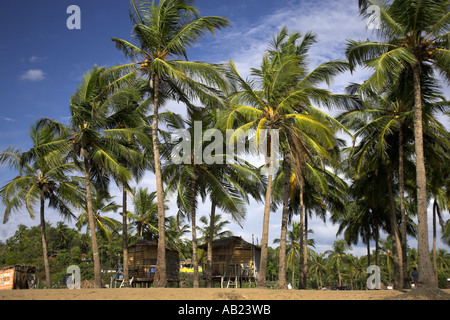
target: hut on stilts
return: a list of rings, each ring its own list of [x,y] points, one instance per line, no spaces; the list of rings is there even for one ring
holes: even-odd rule
[[[132,279],[132,286],[137,287],[149,287],[151,283],[153,283],[156,271],[157,251],[158,244],[154,242],[143,240],[144,241],[139,241],[134,245],[128,247],[128,258],[129,278]],[[168,284],[179,283],[180,279],[179,274],[180,262],[178,250],[172,248],[166,247],[166,256],[167,278]]]
[[[245,281],[250,284],[254,283],[258,275],[260,267],[261,248],[245,241],[240,237],[234,236],[230,237],[219,239],[212,242],[212,278],[213,282],[220,282],[221,288],[225,287],[235,286],[236,288]],[[204,244],[198,247],[203,249],[205,256],[207,251],[207,244]],[[206,259],[203,259],[203,270],[206,270]],[[203,274],[204,278],[206,275],[204,272]]]

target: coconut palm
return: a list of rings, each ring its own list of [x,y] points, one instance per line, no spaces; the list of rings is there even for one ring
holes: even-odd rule
[[[392,248],[392,239],[389,235],[387,239],[380,239],[380,249],[382,257],[382,264],[385,268],[386,272],[388,275],[388,283],[391,284],[392,282],[392,269],[391,265],[392,265],[390,261],[393,259],[394,254]]]
[[[121,39],[113,38],[117,48],[123,51],[127,57],[134,61],[129,64],[115,67],[110,69],[110,73],[118,73],[122,76],[111,84],[118,84],[137,74],[142,74],[148,80],[149,86],[148,90],[152,94],[154,111],[152,134],[157,188],[159,223],[158,227],[160,235],[159,239],[156,278],[155,285],[163,288],[166,284],[165,247],[164,224],[165,218],[163,188],[158,133],[158,119],[160,104],[169,97],[190,105],[190,98],[198,98],[207,103],[211,102],[211,96],[215,96],[215,91],[209,88],[218,84],[225,86],[226,82],[216,67],[205,63],[187,61],[187,49],[197,43],[201,37],[207,33],[212,33],[229,25],[228,19],[214,16],[200,17],[197,8],[191,5],[191,1],[183,0],[161,0],[157,5],[155,1],[137,0],[131,0],[130,16],[133,24],[133,43]]]
[[[347,66],[346,62],[336,61],[325,62],[309,73],[305,66],[305,54],[309,48],[315,41],[315,36],[308,32],[300,42],[302,36],[295,32],[289,34],[285,27],[272,42],[267,54],[263,58],[261,68],[252,70],[253,79],[245,80],[241,77],[233,62],[230,62],[229,72],[237,87],[237,92],[231,95],[229,102],[231,107],[227,121],[227,128],[235,128],[235,123],[238,129],[232,139],[238,137],[240,132],[245,132],[251,129],[256,130],[256,137],[255,141],[258,147],[261,141],[265,141],[266,163],[268,167],[268,182],[266,192],[262,237],[261,266],[258,282],[258,286],[265,286],[267,262],[267,245],[272,186],[273,168],[275,154],[270,152],[272,145],[271,141],[273,130],[279,133],[280,141],[285,144],[290,154],[299,185],[304,187],[303,176],[305,159],[314,157],[325,158],[329,155],[328,151],[334,148],[337,144],[334,133],[339,129],[344,129],[337,121],[313,106],[314,103],[324,106],[339,105],[348,107],[352,102],[348,97],[333,94],[327,90],[316,87],[321,83],[329,83],[332,77],[345,70]],[[303,194],[303,188],[299,193]]]
[[[211,223],[207,216],[203,216],[198,220],[204,225],[197,227],[201,234],[201,243],[205,243],[209,237],[210,231],[210,226],[213,225],[213,241],[218,239],[232,236],[232,232],[224,228],[231,222],[227,220],[222,220],[222,214],[215,214],[214,217],[215,221]]]
[[[135,157],[123,157],[118,159],[120,163],[130,171],[133,177],[137,182],[143,177],[146,168],[151,168],[153,158],[151,152],[148,151],[152,149],[151,142],[151,138],[147,132],[150,131],[146,125],[145,113],[149,103],[149,99],[144,99],[145,93],[145,86],[144,82],[137,79],[131,82],[127,89],[134,94],[117,106],[113,116],[117,120],[112,129],[121,134],[119,143],[127,148],[133,149],[138,151],[134,153]],[[129,181],[121,181],[115,178],[117,186],[122,189],[122,236],[123,258],[123,279],[125,288],[129,286],[128,253],[128,234],[127,219],[128,215],[127,206],[127,193],[132,193],[131,189],[128,185]],[[129,130],[129,128],[143,128],[142,132],[137,132],[137,130]]]
[[[76,170],[75,165],[66,161],[67,146],[65,142],[66,137],[62,135],[54,135],[49,127],[41,127],[37,124],[31,128],[30,135],[34,146],[28,151],[24,152],[19,149],[9,148],[0,154],[0,164],[6,163],[12,168],[18,171],[19,175],[13,179],[0,189],[0,195],[6,206],[4,216],[3,223],[7,222],[11,213],[25,206],[33,219],[34,217],[34,207],[39,204],[40,208],[40,224],[46,282],[47,289],[51,289],[51,283],[45,227],[45,202],[48,201],[48,205],[60,212],[64,218],[69,219],[75,217],[71,210],[71,205],[81,201],[82,197],[82,185],[79,178],[69,175]]]
[[[178,130],[186,126],[186,130],[181,135],[189,134],[183,138],[184,151],[182,155],[173,155],[172,162],[164,168],[164,175],[167,180],[167,192],[175,193],[179,209],[191,223],[193,257],[192,260],[194,268],[194,287],[198,286],[197,234],[196,215],[199,197],[204,200],[209,196],[212,206],[210,218],[210,233],[214,231],[215,211],[217,207],[230,214],[233,220],[241,224],[245,217],[245,209],[244,204],[248,199],[248,195],[260,189],[258,176],[253,168],[243,165],[238,162],[232,164],[226,163],[227,154],[215,154],[211,156],[219,161],[200,163],[194,160],[195,156],[199,151],[202,155],[209,144],[205,138],[198,141],[194,138],[200,134],[202,138],[207,136],[207,128],[211,127],[214,116],[208,109],[190,109],[189,114],[189,119],[182,122],[173,122],[169,125]],[[253,191],[249,189],[253,186]]]
[[[354,120],[355,112],[345,113],[342,118],[344,123],[348,123],[351,121],[346,121],[349,114],[353,116],[352,120],[353,124],[358,123],[353,129],[358,130],[355,137],[362,139],[359,145],[352,149],[350,157],[352,162],[356,164],[353,178],[356,179],[362,175],[367,174],[361,168],[372,170],[375,166],[382,167],[380,170],[386,173],[387,193],[389,201],[388,204],[390,215],[390,233],[393,238],[393,243],[395,274],[395,288],[402,288],[403,259],[401,237],[399,232],[397,214],[395,206],[392,163],[393,159],[391,146],[396,137],[392,135],[392,131],[397,129],[398,125],[397,121],[400,117],[401,112],[397,106],[389,101],[378,96],[376,98],[369,100],[370,108],[364,112],[360,110],[356,111],[358,120]],[[362,122],[360,118],[365,116],[370,119],[367,124]],[[377,164],[379,160],[381,160],[381,164]]]
[[[158,213],[156,197],[156,192],[149,192],[148,188],[139,188],[132,191],[134,196],[133,201],[134,209],[134,213],[129,213],[128,217],[133,223],[136,227],[138,231],[138,235],[139,240],[143,240],[144,234],[144,230],[155,236],[148,240],[157,240],[157,235],[158,229],[157,227]]]
[[[106,214],[114,213],[122,207],[115,203],[110,195],[104,192],[100,192],[95,190],[92,196],[92,209],[94,214],[94,218],[96,229],[103,237],[109,241],[111,241],[111,236],[112,232],[116,230],[120,224],[120,222],[112,218],[105,215]],[[76,225],[79,231],[84,227],[89,225],[89,214],[85,203],[82,207],[82,212],[78,218]],[[89,228],[86,228],[86,234],[89,234]]]
[[[351,250],[351,246],[350,246],[343,240],[336,240],[333,245],[333,249],[325,252],[328,256],[329,261],[333,270],[337,275],[338,280],[336,285],[341,286],[342,284],[342,272],[345,264],[348,260],[350,256],[345,252]]]
[[[140,157],[140,153],[135,149],[121,143],[124,138],[133,135],[141,135],[143,128],[117,128],[117,117],[116,112],[121,110],[117,106],[126,104],[130,99],[139,100],[138,93],[132,89],[118,89],[113,91],[101,83],[102,75],[105,69],[95,66],[91,71],[86,73],[80,86],[76,92],[71,98],[70,103],[71,117],[69,127],[50,119],[41,119],[39,123],[51,126],[57,132],[65,132],[67,136],[66,142],[69,149],[69,154],[80,169],[84,172],[86,189],[86,201],[92,245],[94,265],[95,286],[101,288],[101,268],[98,253],[98,248],[95,230],[95,222],[92,204],[93,186],[99,192],[106,192],[111,176],[118,181],[129,181],[131,174],[127,168],[120,163],[120,159],[135,159]]]
[[[315,275],[316,281],[317,289],[323,288],[323,284],[322,280],[324,276],[327,272],[327,264],[325,258],[325,253],[318,253],[312,252],[311,257],[311,264],[310,262],[309,272]]]
[[[403,1],[397,0],[391,3],[372,1],[362,1],[371,4],[377,5],[380,10],[380,27],[377,31],[381,42],[365,41],[349,41],[346,51],[347,56],[352,66],[359,64],[368,66],[374,69],[374,73],[366,83],[366,85],[380,88],[389,83],[394,83],[405,69],[411,69],[414,81],[414,131],[416,155],[417,208],[419,223],[418,241],[420,256],[420,262],[419,271],[422,284],[426,286],[437,287],[437,283],[433,274],[428,252],[427,195],[427,184],[423,145],[423,125],[421,79],[427,64],[430,64],[448,80],[450,76],[450,56],[448,34],[449,19],[448,6],[448,0],[426,0],[422,1],[410,0]]]
[[[361,172],[362,168],[373,170],[377,160],[371,157],[379,158],[384,164],[388,177],[388,194],[389,200],[391,233],[394,238],[394,250],[399,256],[395,256],[394,262],[399,273],[396,273],[396,287],[401,286],[407,287],[409,283],[406,265],[406,252],[407,220],[404,195],[405,191],[405,168],[415,167],[411,160],[413,151],[409,146],[414,141],[412,129],[413,123],[413,112],[407,107],[413,104],[413,99],[407,94],[412,86],[412,77],[405,75],[402,80],[392,86],[384,88],[384,93],[380,94],[357,85],[352,86],[354,91],[358,90],[362,104],[355,109],[344,113],[337,118],[349,128],[356,131],[355,137],[362,138],[358,146],[354,148],[350,158],[353,164],[354,174],[353,178],[361,177],[366,172]],[[428,163],[433,158],[437,158],[439,154],[444,154],[438,151],[444,149],[448,146],[447,132],[434,115],[442,110],[441,96],[436,89],[436,85],[432,79],[423,76],[421,80],[424,110],[423,116],[424,122],[424,134],[428,142],[424,149]],[[394,196],[395,188],[393,181],[394,175],[397,171],[399,184],[401,223],[400,233],[397,229],[397,216]],[[434,163],[444,163],[442,156]],[[364,162],[369,161],[368,167]]]
[[[186,260],[190,255],[190,241],[184,236],[190,233],[189,225],[183,223],[179,218],[180,214],[177,214],[177,217],[169,217],[166,219],[167,223],[167,232],[166,232],[168,244],[170,247],[177,248],[180,252],[180,260]]]

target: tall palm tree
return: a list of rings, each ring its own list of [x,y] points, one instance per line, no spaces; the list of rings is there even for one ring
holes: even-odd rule
[[[224,155],[216,154],[221,152],[216,152],[212,157],[221,161],[211,164],[211,169],[218,172],[216,175],[222,185],[229,187],[231,191],[239,195],[244,201],[248,203],[250,197],[260,203],[261,197],[264,186],[264,182],[261,178],[259,170],[239,157],[228,154]],[[223,205],[224,198],[219,194],[210,193],[211,206],[209,234],[206,239],[207,245],[206,276],[206,283],[208,288],[212,287],[212,271],[213,248],[212,244],[215,236],[215,225],[216,209],[222,209],[226,213],[231,214],[231,218],[242,227],[243,216],[232,208]],[[207,112],[208,117],[204,117],[209,121],[210,125],[216,127],[217,132],[221,132],[222,136],[227,136],[221,123],[221,110],[218,108]],[[223,140],[222,149],[227,151],[227,142]],[[206,136],[204,140],[209,140],[210,137]]]
[[[66,161],[67,148],[64,135],[54,135],[49,127],[41,127],[37,124],[31,128],[30,135],[34,146],[29,151],[23,152],[19,149],[9,148],[0,153],[0,164],[6,163],[20,174],[0,189],[0,195],[6,206],[4,216],[3,223],[7,222],[11,213],[25,206],[33,219],[34,217],[34,206],[40,204],[40,224],[46,282],[47,289],[51,289],[51,283],[45,225],[45,204],[47,200],[49,206],[58,210],[67,219],[75,217],[71,210],[71,205],[81,202],[82,196],[82,185],[79,178],[69,175],[77,169],[74,164]]]
[[[123,138],[133,134],[137,135],[141,132],[141,128],[117,128],[117,106],[124,104],[135,95],[135,91],[126,89],[111,90],[112,86],[107,86],[102,77],[105,69],[94,66],[93,70],[86,73],[80,86],[70,100],[71,117],[69,127],[47,118],[41,119],[39,123],[51,126],[57,132],[65,132],[67,136],[66,142],[69,149],[69,154],[84,173],[86,190],[86,201],[92,245],[94,265],[95,287],[101,288],[101,268],[95,229],[95,221],[92,205],[93,185],[98,192],[106,191],[111,176],[120,181],[127,181],[131,178],[131,174],[127,168],[120,163],[121,158],[137,159],[141,154],[136,150],[120,143]]]
[[[191,5],[191,1],[185,0],[161,0],[157,5],[155,1],[137,0],[131,0],[130,16],[133,24],[133,36],[135,44],[121,39],[113,38],[117,48],[123,51],[128,58],[132,59],[133,63],[109,69],[113,73],[119,73],[123,76],[114,82],[118,84],[139,73],[147,78],[149,85],[148,91],[152,94],[154,113],[152,130],[153,148],[157,189],[159,223],[158,224],[159,233],[157,266],[155,286],[160,287],[166,287],[165,243],[164,226],[165,217],[163,187],[158,134],[158,118],[160,105],[164,98],[172,98],[190,105],[190,98],[198,98],[205,102],[210,102],[210,97],[215,95],[215,91],[208,86],[220,84],[225,87],[227,82],[215,66],[204,63],[187,61],[187,49],[197,43],[201,37],[207,33],[212,33],[229,25],[228,19],[215,16],[200,17],[197,8]]]
[[[138,181],[143,177],[146,168],[152,167],[151,163],[153,159],[151,152],[148,151],[152,149],[151,142],[151,137],[147,134],[145,116],[146,111],[149,103],[149,99],[144,99],[145,93],[145,81],[134,79],[125,87],[131,93],[129,98],[122,103],[116,106],[116,111],[113,116],[116,120],[116,124],[112,123],[114,131],[121,134],[120,140],[120,144],[128,148],[136,150],[138,157],[132,157],[119,158],[119,162],[130,171],[134,179]],[[115,178],[117,186],[122,189],[122,236],[123,258],[123,280],[125,288],[129,286],[128,253],[128,232],[127,219],[128,215],[127,206],[127,193],[131,193],[131,189],[128,185],[129,181],[120,181],[120,179]],[[129,130],[129,128],[137,128],[142,127],[143,131]]]
[[[414,84],[414,129],[416,160],[417,206],[419,225],[418,241],[420,261],[419,271],[421,282],[424,286],[437,287],[437,283],[433,274],[428,252],[429,248],[427,214],[427,183],[424,154],[423,133],[423,125],[421,81],[426,65],[430,64],[438,70],[446,79],[450,79],[450,54],[448,36],[449,17],[447,0],[425,0],[421,1],[411,0],[395,0],[391,3],[372,1],[364,1],[378,6],[380,10],[380,27],[377,31],[382,42],[362,41],[349,41],[346,53],[351,65],[366,65],[376,70],[366,84],[380,88],[388,83],[394,83],[406,68],[412,69]]]
[[[351,158],[353,163],[358,164],[355,169],[353,179],[365,175],[364,168],[371,171],[375,165],[383,168],[378,169],[386,173],[387,193],[389,201],[388,204],[390,215],[390,233],[393,238],[395,281],[395,288],[403,287],[403,258],[401,241],[401,237],[398,226],[397,212],[395,207],[394,188],[393,183],[394,179],[392,167],[394,162],[398,157],[393,157],[392,154],[392,141],[396,141],[396,136],[391,133],[398,128],[398,122],[401,112],[396,104],[372,93],[368,95],[373,98],[363,102],[369,104],[369,108],[360,107],[358,111],[351,111],[343,115],[342,119],[344,123],[353,122],[353,129],[358,130],[354,137],[361,138],[359,145],[352,149]],[[364,123],[361,119],[368,118],[368,123]],[[346,118],[352,116],[351,122]],[[380,164],[376,164],[378,160],[382,160]],[[358,119],[355,121],[355,114]]]
[[[268,182],[266,191],[262,238],[261,265],[258,282],[259,286],[264,287],[266,282],[268,226],[269,226],[273,171],[273,159],[275,155],[271,153],[271,138],[270,133],[274,130],[278,130],[280,139],[289,152],[299,185],[304,187],[303,176],[305,159],[315,157],[324,158],[328,156],[328,151],[336,146],[335,132],[339,129],[345,129],[334,119],[313,106],[314,103],[324,106],[337,105],[349,106],[352,102],[348,97],[341,95],[334,95],[330,91],[316,87],[321,83],[329,83],[333,76],[345,70],[347,66],[346,62],[336,61],[325,62],[309,73],[305,66],[305,54],[311,45],[315,42],[315,38],[311,33],[307,33],[300,42],[301,34],[294,32],[290,34],[284,27],[273,41],[261,64],[261,68],[252,70],[253,79],[245,80],[241,77],[233,62],[230,62],[229,73],[236,85],[237,91],[230,96],[229,102],[231,107],[227,121],[227,128],[234,128],[236,123],[238,129],[231,139],[235,139],[241,131],[256,130],[256,142],[258,146],[261,140],[266,143],[266,166],[268,166]],[[303,188],[299,193],[303,194]]]
[[[210,111],[206,109],[190,109],[189,114],[189,119],[184,121],[184,123],[174,122],[170,125],[179,130],[186,125],[186,130],[191,138],[186,141],[189,145],[189,150],[184,150],[183,158],[187,161],[180,163],[172,158],[173,162],[164,167],[164,174],[167,180],[167,191],[175,193],[179,209],[191,221],[192,243],[193,255],[192,260],[194,268],[194,287],[198,286],[197,232],[196,218],[198,199],[209,197],[212,204],[212,213],[210,217],[210,222],[214,223],[216,206],[230,214],[235,221],[241,224],[245,217],[245,209],[244,204],[248,197],[245,192],[249,183],[245,183],[244,179],[250,174],[254,181],[258,182],[257,176],[249,169],[237,164],[228,166],[224,164],[226,156],[225,154],[215,154],[214,157],[223,159],[218,163],[198,163],[194,160],[196,152],[203,152],[208,145],[207,141],[199,142],[192,138],[199,134],[203,137],[211,124],[212,116]],[[195,132],[201,128],[197,124],[202,124],[202,132]]]

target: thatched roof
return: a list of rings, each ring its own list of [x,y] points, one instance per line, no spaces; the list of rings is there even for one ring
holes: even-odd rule
[[[144,240],[138,240],[136,244],[129,246],[128,249],[138,247],[158,247],[158,243],[152,241]],[[179,250],[177,249],[166,246],[166,250],[179,252]]]
[[[216,240],[215,239],[212,243],[213,248],[217,248],[228,247],[232,245],[246,248],[251,249],[252,247],[260,251],[260,247],[247,242],[240,237],[234,236],[230,236],[232,237],[223,238]],[[207,249],[207,243],[200,245],[199,248],[202,249]]]

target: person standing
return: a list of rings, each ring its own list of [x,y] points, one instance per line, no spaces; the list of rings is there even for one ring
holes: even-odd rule
[[[419,274],[416,268],[414,268],[413,272],[411,274],[413,282],[415,288],[417,288],[419,279]]]

